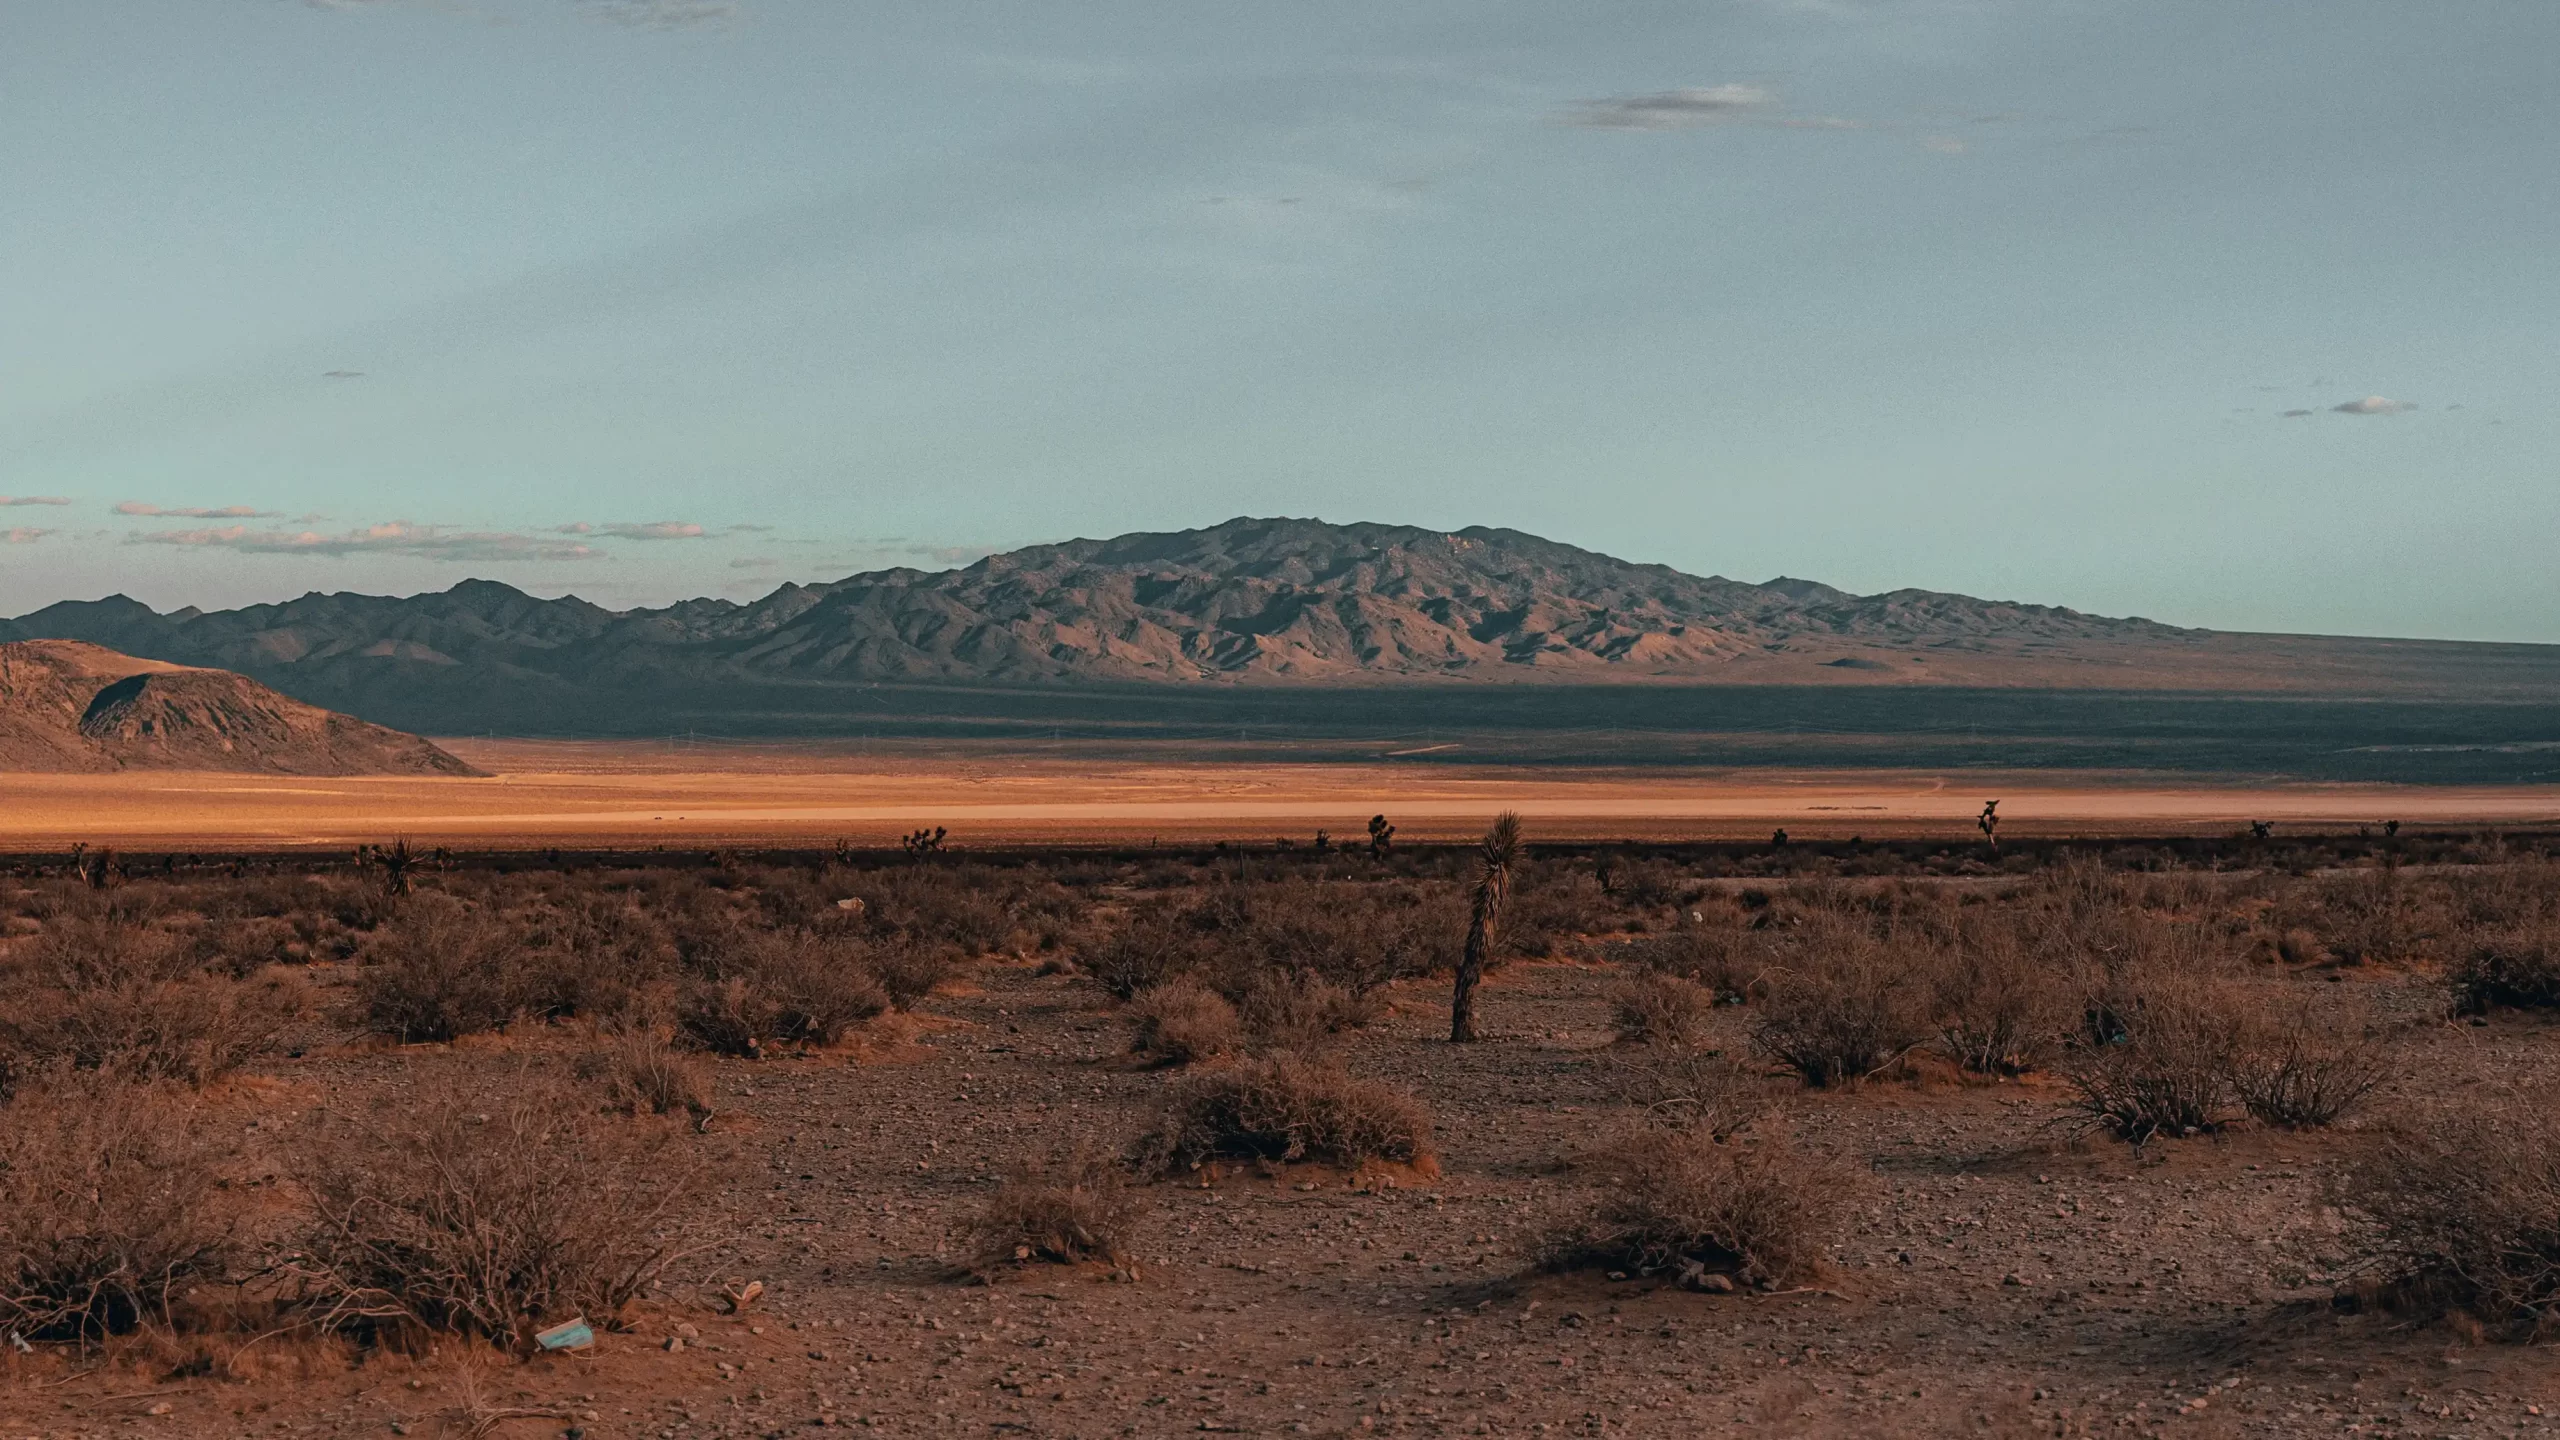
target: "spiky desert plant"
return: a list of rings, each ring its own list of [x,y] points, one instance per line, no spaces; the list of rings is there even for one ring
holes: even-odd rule
[[[1518,815],[1507,811],[1498,816],[1482,841],[1478,878],[1473,892],[1468,930],[1453,989],[1451,1043],[1474,1043],[1480,1038],[1475,1021],[1474,993],[1498,937],[1501,914],[1512,888],[1513,872],[1521,850],[1521,830]]]

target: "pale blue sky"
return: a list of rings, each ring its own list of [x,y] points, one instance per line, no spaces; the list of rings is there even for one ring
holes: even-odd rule
[[[1696,0],[1680,4],[876,4],[850,0],[0,0],[0,495],[71,502],[0,506],[0,615],[120,589],[163,606],[435,587],[478,574],[624,607],[1081,535],[1204,524],[1242,513],[1509,527],[1703,573],[1809,576],[1861,591],[1918,585],[2225,627],[2560,641],[2560,421],[2552,369],[2560,312],[2560,5],[2148,0]]]

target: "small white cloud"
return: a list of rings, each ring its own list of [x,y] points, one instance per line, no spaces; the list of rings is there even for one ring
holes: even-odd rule
[[[2377,395],[2370,395],[2360,399],[2347,402],[2331,407],[2334,412],[2355,415],[2385,415],[2402,413],[2418,408],[2413,404]]]
[[[12,496],[0,495],[0,508],[39,506],[67,506],[73,503],[68,497],[50,496]]]
[[[132,517],[214,519],[274,518],[277,512],[266,512],[247,506],[165,508],[143,502],[127,501],[113,507],[116,514]]]

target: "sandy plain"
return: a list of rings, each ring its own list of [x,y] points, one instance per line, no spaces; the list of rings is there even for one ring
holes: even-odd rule
[[[2405,824],[2531,826],[2560,822],[2560,786],[2440,786],[2180,780],[2155,773],[2021,771],[1585,769],[1451,765],[1418,755],[1368,764],[1162,762],[942,746],[916,749],[463,740],[442,742],[488,774],[478,778],[324,778],[134,771],[111,775],[0,774],[0,850],[52,850],[73,844],[253,848],[343,845],[401,835],[421,842],[491,848],[847,843],[883,847],[915,827],[948,826],[955,843],[1128,843],[1358,836],[1371,814],[1386,813],[1406,839],[1461,838],[1499,810],[1517,810],[1546,838],[1741,839],[1783,828],[1802,838],[1968,836],[1984,799],[1999,798],[2005,835],[2220,834],[2266,819],[2292,829],[2347,830],[2395,819]]]

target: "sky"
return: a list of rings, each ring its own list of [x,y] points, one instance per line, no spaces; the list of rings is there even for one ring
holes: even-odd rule
[[[941,568],[1024,543],[1277,515],[1513,529],[1703,574],[1949,590],[2218,628],[2560,642],[2560,84],[2560,7],[2547,0],[1751,0],[1226,4],[1000,0],[0,0],[0,615],[111,593],[211,608],[333,590],[407,594],[481,576],[624,608],[902,565]]]

